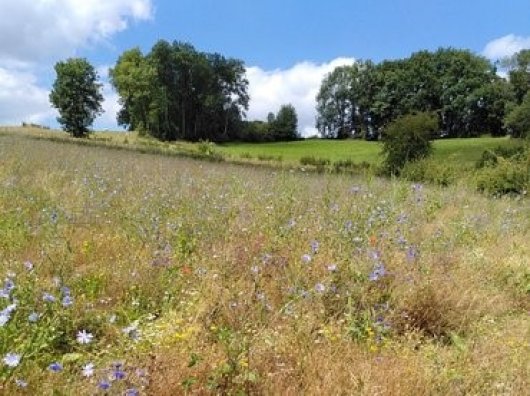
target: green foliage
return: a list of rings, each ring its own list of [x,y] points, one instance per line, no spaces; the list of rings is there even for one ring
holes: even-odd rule
[[[476,163],[476,167],[478,169],[490,166],[497,166],[499,157],[509,160],[523,160],[526,154],[525,146],[498,146],[493,149],[484,151],[480,159]]]
[[[506,127],[510,132],[513,137],[522,138],[526,137],[530,137],[530,94],[527,94],[520,105],[516,106],[510,111],[506,117],[505,122]]]
[[[530,156],[527,154],[525,159],[507,159],[497,156],[495,166],[487,166],[477,172],[476,183],[478,190],[492,195],[517,194],[526,194],[530,186]]]
[[[55,69],[57,76],[50,94],[50,101],[54,107],[58,109],[60,116],[57,120],[63,127],[63,129],[75,137],[84,137],[89,133],[89,129],[96,117],[103,112],[101,105],[103,97],[100,91],[101,86],[98,82],[98,77],[94,68],[86,59],[78,58],[71,58],[67,60],[59,62],[55,65]]]
[[[249,107],[244,62],[215,53],[198,52],[191,44],[160,40],[154,45],[149,54],[145,56],[136,48],[123,53],[110,73],[112,83],[120,95],[122,107],[118,117],[119,123],[131,129],[146,133],[158,139],[170,141],[181,139],[194,141],[205,140],[219,141],[235,139],[239,137],[242,115]]]
[[[298,119],[296,109],[290,104],[281,106],[277,114],[271,122],[269,120],[269,133],[273,140],[278,141],[284,141],[295,140],[299,138],[298,129]]]
[[[428,183],[443,186],[448,186],[454,183],[458,178],[463,176],[465,173],[461,166],[450,161],[438,161],[430,158],[420,160],[406,163],[402,169],[400,174],[404,179],[419,183]]]
[[[425,113],[419,113],[399,118],[389,125],[385,132],[382,153],[384,157],[383,166],[385,173],[390,174],[399,174],[406,163],[424,158],[430,155],[432,151],[432,146],[430,140],[431,136],[438,128],[438,120],[433,114]]]
[[[423,51],[412,54],[409,58],[398,60],[386,60],[378,64],[370,62],[359,62],[352,66],[340,67],[336,69],[323,80],[317,99],[317,126],[322,136],[335,138],[364,135],[368,139],[375,139],[388,124],[399,117],[415,112],[435,112],[439,115],[440,126],[444,136],[455,137],[467,137],[490,133],[494,135],[504,135],[503,121],[506,106],[512,99],[512,92],[509,84],[497,76],[495,69],[488,60],[467,51],[448,48],[440,49],[435,52]]]

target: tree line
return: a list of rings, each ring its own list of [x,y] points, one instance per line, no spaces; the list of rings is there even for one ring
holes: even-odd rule
[[[192,141],[209,140],[218,142],[236,140],[270,141],[298,139],[296,111],[292,105],[283,105],[272,122],[266,123],[266,130],[259,128],[253,123],[243,120],[249,104],[248,82],[243,61],[233,58],[228,58],[218,53],[199,52],[190,44],[176,41],[172,43],[160,39],[145,56],[138,47],[122,52],[113,68],[109,70],[110,82],[118,94],[121,109],[117,115],[118,124],[128,129],[166,141],[185,140]],[[101,113],[101,102],[100,85],[93,67],[84,59],[70,59],[56,65],[57,78],[50,96],[51,103],[59,109],[61,115],[58,120],[67,131],[75,131],[74,136],[85,136],[95,117]],[[71,103],[79,104],[72,107]]]
[[[509,133],[517,137],[524,135],[530,128],[520,125],[529,114],[526,108],[530,108],[530,50],[524,50],[499,64],[508,70],[507,78],[500,77],[497,72],[497,65],[467,50],[443,48],[434,52],[422,51],[412,54],[409,58],[397,60],[386,60],[376,64],[371,61],[359,61],[350,66],[338,67],[324,78],[317,96],[317,128],[323,138],[337,138],[359,137],[378,140],[392,121],[409,114],[420,112],[432,112],[438,117],[439,129],[434,135],[440,137],[471,137],[487,134],[501,136]]]
[[[530,50],[524,50],[496,64],[467,50],[443,48],[433,52],[420,51],[405,59],[387,60],[377,63],[360,60],[349,66],[338,67],[324,78],[317,96],[317,112],[316,127],[323,138],[341,138],[357,137],[376,140],[384,136],[385,128],[396,119],[413,113],[428,112],[437,116],[439,128],[432,137],[471,137],[487,134],[501,136],[508,133],[516,137],[526,136],[530,128]],[[121,108],[117,116],[118,125],[164,141],[185,140],[191,141],[208,140],[218,142],[239,140],[246,141],[283,141],[299,139],[296,109],[290,104],[282,105],[276,114],[270,112],[266,121],[246,121],[245,117],[249,104],[248,83],[244,61],[216,53],[200,52],[188,43],[159,40],[145,56],[138,47],[123,52],[109,72],[110,81],[118,94]],[[102,113],[101,85],[95,70],[86,59],[73,58],[55,64],[57,76],[49,100],[60,111],[58,122],[74,136],[86,136],[96,116]],[[506,79],[498,75],[497,66],[506,70]]]

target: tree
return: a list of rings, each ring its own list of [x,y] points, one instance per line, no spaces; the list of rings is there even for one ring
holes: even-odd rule
[[[170,141],[180,139],[195,141],[202,140],[220,141],[238,139],[243,130],[242,118],[248,107],[249,98],[247,93],[248,83],[243,62],[232,58],[226,58],[220,54],[199,52],[189,43],[160,41],[155,44],[150,52],[144,57],[138,49],[127,51],[119,58],[115,67],[111,72],[111,81],[119,94],[122,107],[119,118],[120,122],[129,128],[142,130],[156,138]]]
[[[530,137],[530,92],[525,97],[520,105],[514,107],[507,115],[505,121],[506,128],[508,129],[513,137],[523,138],[526,137]]]
[[[338,67],[325,77],[322,83],[318,94],[316,98],[317,102],[317,119],[316,126],[322,137],[343,139],[352,136],[356,129],[358,116],[356,94],[357,65],[345,66]]]
[[[155,71],[153,67],[142,54],[139,48],[135,48],[123,53],[119,58],[115,67],[109,70],[110,81],[120,96],[119,102],[123,106],[118,115],[118,124],[126,127],[130,130],[136,130],[143,134],[149,129],[149,118],[151,102],[155,85]]]
[[[284,141],[295,140],[299,138],[298,129],[298,118],[294,106],[290,104],[281,106],[272,124],[271,129],[273,136],[273,140],[280,141]]]
[[[383,145],[382,153],[384,157],[383,165],[384,169],[387,174],[398,175],[403,167],[406,163],[427,157],[432,151],[432,146],[430,140],[433,132],[437,131],[438,127],[438,117],[432,113],[418,113],[401,117],[392,122],[386,129]]]
[[[515,96],[516,103],[520,104],[524,101],[525,96],[530,90],[530,49],[524,49],[510,57],[506,58],[501,61],[501,65],[508,70],[508,75],[511,86],[512,85]]]
[[[97,116],[103,113],[101,105],[103,97],[100,92],[101,86],[98,82],[98,77],[94,68],[86,59],[80,58],[71,58],[65,61],[58,62],[55,66],[57,77],[55,81],[49,98],[53,106],[58,109],[60,115],[57,119],[62,126],[64,130],[76,137],[85,137],[89,133],[91,125]]]

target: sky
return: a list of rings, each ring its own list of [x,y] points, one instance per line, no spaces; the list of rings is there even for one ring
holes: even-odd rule
[[[299,130],[305,137],[314,134],[316,96],[322,79],[337,66],[353,63],[357,59],[381,60],[403,58],[419,50],[446,47],[469,49],[494,61],[530,47],[530,0],[281,0],[0,0],[0,125],[18,125],[24,121],[56,127],[57,112],[49,106],[48,94],[55,77],[54,64],[69,57],[85,57],[96,67],[103,83],[105,113],[96,120],[94,128],[117,130],[116,113],[119,109],[118,97],[108,82],[108,68],[113,66],[122,51],[138,46],[146,53],[158,39],[188,41],[201,51],[216,52],[243,60],[246,65],[251,99],[247,119],[265,119],[268,112],[276,112],[282,104],[294,104],[299,117]]]

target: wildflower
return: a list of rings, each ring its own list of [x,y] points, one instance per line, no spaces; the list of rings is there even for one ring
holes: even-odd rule
[[[61,371],[63,370],[63,366],[59,363],[57,362],[53,362],[55,363],[51,363],[48,367],[49,370],[56,373]]]
[[[25,380],[21,379],[16,379],[15,381],[16,385],[20,388],[26,388],[28,384]]]
[[[105,380],[101,380],[98,385],[99,389],[104,390],[102,391],[107,391],[111,386],[111,384],[107,381]]]
[[[33,312],[28,317],[28,321],[32,323],[36,323],[39,319],[40,318],[40,314]]]
[[[264,255],[263,253],[262,259],[262,263],[264,264],[268,264],[272,259],[273,258],[271,254],[269,253],[265,253]]]
[[[133,324],[129,326],[122,329],[123,333],[127,335],[129,337],[134,340],[138,340],[140,336],[140,332],[138,329],[138,322],[134,322]]]
[[[370,272],[369,279],[371,281],[376,281],[380,279],[382,277],[386,275],[386,271],[385,267],[383,263],[381,263],[376,265],[371,273]]]
[[[313,254],[316,254],[318,252],[319,248],[319,242],[315,240],[311,242],[311,249]]]
[[[337,271],[337,265],[335,264],[331,264],[327,265],[327,270],[331,272],[333,272]]]
[[[63,307],[67,308],[68,307],[72,306],[74,302],[74,299],[69,295],[65,295],[62,299],[62,303]]]
[[[93,376],[95,367],[93,363],[88,363],[84,365],[82,369],[82,375],[87,378]]]
[[[49,293],[46,293],[46,291],[43,295],[43,301],[47,302],[52,303],[56,301],[56,297]]]
[[[4,356],[3,360],[4,364],[11,368],[17,367],[19,364],[21,360],[21,356],[20,354],[12,353],[8,353]]]
[[[414,261],[416,258],[418,253],[415,247],[413,246],[409,246],[406,253],[408,262],[409,261]]]
[[[72,293],[71,292],[70,288],[66,286],[62,286],[60,289],[61,293],[66,296],[68,296]]]
[[[124,379],[126,375],[125,372],[120,369],[117,369],[113,371],[113,378],[116,380],[120,380]]]
[[[303,263],[307,264],[311,262],[312,258],[311,255],[307,254],[304,254],[301,259],[302,259]]]
[[[257,266],[252,266],[251,269],[250,269],[253,274],[256,275],[259,273],[259,267]]]
[[[6,324],[8,323],[11,318],[10,314],[8,313],[0,312],[0,327],[2,327]]]
[[[94,337],[93,334],[90,333],[85,330],[84,330],[77,332],[77,342],[81,344],[87,344],[91,343]]]
[[[131,388],[132,389],[127,389],[125,392],[125,396],[139,396],[139,391],[137,389]]]
[[[317,283],[315,286],[315,291],[319,293],[321,293],[325,292],[326,288],[324,284],[320,283]]]
[[[33,270],[34,266],[32,262],[30,261],[25,261],[24,264],[25,269],[30,272]]]

